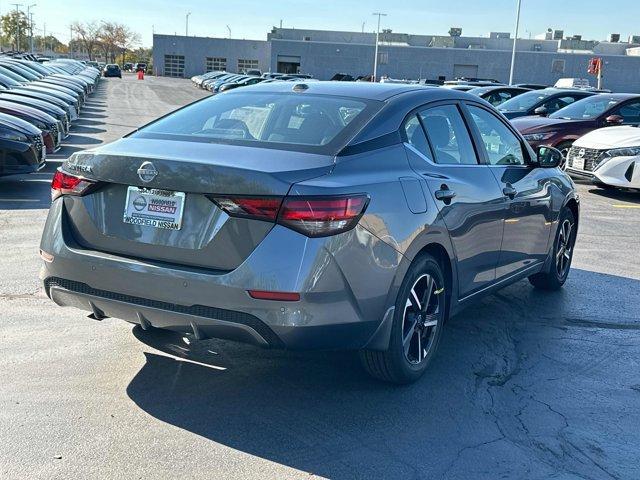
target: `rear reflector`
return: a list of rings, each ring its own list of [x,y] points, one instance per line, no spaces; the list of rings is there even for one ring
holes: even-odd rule
[[[334,235],[352,229],[357,223],[366,209],[369,199],[364,193],[355,195],[333,196],[288,196],[283,199],[279,197],[210,197],[221,209],[231,216],[256,219],[277,223],[292,229],[310,237],[318,237]]]
[[[95,184],[94,182],[68,174],[59,169],[55,173],[52,181],[51,190],[52,201],[62,195],[81,195],[86,192],[88,188]]]
[[[286,301],[300,301],[300,294],[293,292],[278,292],[255,290],[248,290],[249,295],[253,298],[263,300]]]
[[[43,260],[48,263],[52,263],[54,260],[54,256],[51,254],[41,249],[40,248],[39,253],[40,255]]]

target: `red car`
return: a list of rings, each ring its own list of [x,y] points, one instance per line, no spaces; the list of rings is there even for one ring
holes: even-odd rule
[[[601,94],[588,97],[571,104],[546,117],[531,116],[513,119],[512,124],[522,133],[524,137],[534,149],[542,145],[556,147],[566,156],[573,142],[590,131],[607,126],[620,125],[640,125],[640,94]]]

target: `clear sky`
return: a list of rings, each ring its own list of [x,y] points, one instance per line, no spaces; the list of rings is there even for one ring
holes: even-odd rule
[[[449,27],[463,27],[463,36],[487,35],[491,31],[512,31],[514,27],[516,0],[425,0],[412,1],[297,0],[290,1],[274,0],[65,0],[13,0],[24,4],[23,8],[32,3],[38,3],[33,9],[35,26],[41,30],[45,22],[47,32],[53,32],[65,43],[69,38],[69,24],[73,21],[107,20],[125,23],[140,34],[144,45],[151,46],[152,32],[169,34],[185,32],[185,14],[190,10],[189,35],[220,37],[228,36],[227,24],[234,38],[265,39],[268,31],[282,20],[284,27],[360,31],[365,21],[365,31],[374,31],[376,19],[370,14],[375,11],[388,13],[381,26],[397,32],[420,34],[447,34]],[[640,35],[640,0],[522,0],[521,37],[535,36],[548,28],[563,29],[567,35],[582,34],[585,39],[603,40],[611,33],[620,33],[625,41],[629,34]],[[6,0],[0,0],[0,13],[16,8]]]

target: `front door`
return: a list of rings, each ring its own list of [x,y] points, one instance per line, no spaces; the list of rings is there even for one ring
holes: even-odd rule
[[[497,263],[499,258],[502,237],[504,210],[506,206],[502,193],[488,166],[479,164],[469,133],[458,106],[454,103],[428,107],[406,121],[407,151],[412,166],[425,180],[449,232],[458,265],[458,281],[459,297],[463,298],[487,286],[495,281]]]
[[[504,220],[504,232],[501,253],[496,273],[497,280],[509,276],[546,259],[552,222],[552,211],[551,206],[553,187],[549,178],[549,170],[534,167],[529,160],[520,139],[505,122],[492,112],[482,106],[468,105],[469,116],[475,128],[475,135],[481,145],[485,161],[497,181],[508,204]]]

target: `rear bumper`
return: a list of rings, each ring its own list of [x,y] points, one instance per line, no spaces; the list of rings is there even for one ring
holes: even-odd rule
[[[76,307],[95,315],[122,319],[146,328],[154,327],[192,333],[199,338],[224,338],[266,347],[294,349],[358,349],[368,346],[394,300],[395,274],[401,259],[397,252],[361,228],[327,239],[310,239],[277,225],[239,267],[229,273],[175,266],[84,249],[75,242],[65,220],[64,203],[62,197],[52,204],[40,248],[55,257],[52,263],[44,263],[40,274],[48,295],[58,305]],[[301,293],[298,303],[252,299],[247,290],[264,290]]]

